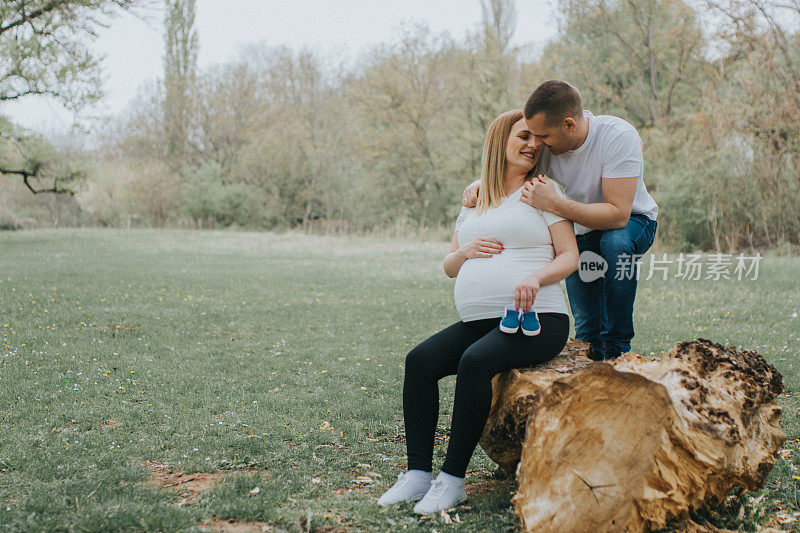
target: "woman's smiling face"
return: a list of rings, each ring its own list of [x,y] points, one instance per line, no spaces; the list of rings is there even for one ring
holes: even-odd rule
[[[521,171],[527,172],[534,168],[540,156],[540,150],[534,146],[534,141],[533,136],[529,130],[524,118],[516,122],[511,128],[506,149],[506,165],[517,168]]]

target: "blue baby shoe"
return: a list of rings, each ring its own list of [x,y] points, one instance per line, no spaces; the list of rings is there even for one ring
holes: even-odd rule
[[[540,332],[541,328],[537,313],[532,307],[530,311],[522,313],[521,328],[524,335],[531,336],[535,336]]]
[[[499,327],[500,330],[506,333],[512,334],[518,331],[522,314],[521,310],[515,309],[513,304],[509,304],[505,308]]]

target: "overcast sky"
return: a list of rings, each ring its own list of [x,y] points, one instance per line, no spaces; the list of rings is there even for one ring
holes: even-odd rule
[[[199,38],[199,68],[236,57],[240,45],[262,41],[270,45],[285,44],[297,49],[308,45],[326,52],[339,51],[354,59],[372,44],[396,41],[400,24],[411,22],[425,22],[434,32],[447,32],[457,39],[477,28],[481,18],[480,0],[394,0],[197,0],[195,25]],[[112,115],[124,108],[144,80],[160,77],[162,70],[163,42],[163,10],[152,8],[140,13],[146,20],[125,13],[112,19],[108,29],[102,30],[93,47],[104,56],[105,98],[101,104],[85,110],[81,115]],[[73,118],[58,104],[46,98],[30,97],[0,107],[0,111],[16,122],[32,129],[53,132],[67,130]],[[556,23],[551,0],[517,0],[518,21],[513,43],[537,49],[556,32]]]

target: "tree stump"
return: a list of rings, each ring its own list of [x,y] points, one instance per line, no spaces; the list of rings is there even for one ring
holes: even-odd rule
[[[629,352],[612,362],[594,362],[585,357],[589,345],[571,339],[560,355],[545,365],[502,373],[494,377],[492,408],[480,442],[489,457],[517,479],[519,487],[511,502],[524,531],[640,531],[662,528],[672,519],[688,517],[688,512],[709,504],[718,505],[736,485],[752,491],[762,487],[786,437],[779,426],[781,408],[774,399],[783,389],[781,374],[754,351],[740,351],[702,339],[678,344],[660,359],[650,360]]]

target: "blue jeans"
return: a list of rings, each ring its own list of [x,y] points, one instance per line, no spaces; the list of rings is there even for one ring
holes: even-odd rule
[[[576,338],[590,343],[596,352],[608,358],[630,350],[630,343],[634,335],[633,310],[638,274],[637,258],[644,254],[653,243],[657,226],[657,222],[642,214],[632,214],[625,228],[610,230],[595,230],[576,236],[579,252],[591,251],[603,257],[609,268],[602,277],[588,282],[581,281],[580,269],[565,279],[567,291],[575,325]]]

